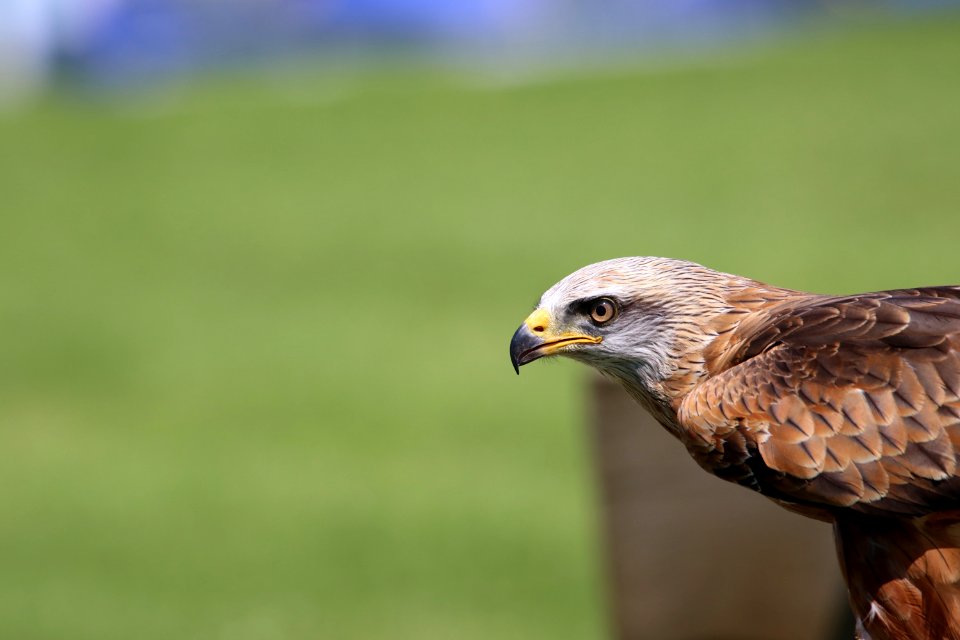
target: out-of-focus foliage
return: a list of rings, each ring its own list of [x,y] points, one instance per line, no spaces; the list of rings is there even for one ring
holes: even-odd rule
[[[296,87],[239,80],[189,90],[171,102],[92,105],[59,98],[0,121],[0,316],[4,330],[0,347],[0,637],[69,639],[188,638],[600,638],[605,632],[578,368],[536,364],[517,380],[506,359],[509,336],[543,289],[581,264],[617,255],[662,253],[784,285],[835,292],[960,281],[956,251],[960,228],[960,21],[946,19],[810,37],[684,64],[626,68],[519,86],[470,85],[419,72],[300,82]]]

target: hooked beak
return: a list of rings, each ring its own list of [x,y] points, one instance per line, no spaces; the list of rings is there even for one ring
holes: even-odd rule
[[[538,309],[526,319],[513,335],[510,345],[510,358],[515,370],[519,375],[519,368],[523,365],[543,357],[553,355],[567,346],[577,344],[596,344],[602,342],[602,337],[572,332],[554,333],[550,331],[549,317],[542,309]]]

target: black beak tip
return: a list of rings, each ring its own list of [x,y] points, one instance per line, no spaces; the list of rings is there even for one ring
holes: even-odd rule
[[[528,329],[526,325],[521,325],[514,334],[510,344],[510,355],[511,363],[518,376],[519,375],[521,366],[537,358],[535,355],[531,355],[531,350],[542,344],[542,341]]]

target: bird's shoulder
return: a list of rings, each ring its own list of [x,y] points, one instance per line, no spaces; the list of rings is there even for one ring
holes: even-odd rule
[[[746,314],[726,339],[726,350],[715,359],[713,372],[678,402],[678,416],[688,447],[701,464],[721,476],[751,486],[780,500],[828,508],[850,507],[865,511],[917,515],[960,505],[960,472],[957,461],[960,444],[960,287],[935,287],[837,297],[817,296],[793,297]]]

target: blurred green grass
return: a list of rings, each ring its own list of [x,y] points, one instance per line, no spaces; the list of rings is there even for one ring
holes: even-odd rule
[[[606,633],[588,442],[583,427],[582,372],[572,364],[535,365],[517,380],[506,359],[508,337],[544,288],[581,264],[619,255],[670,255],[788,286],[834,292],[960,282],[956,242],[960,228],[960,20],[947,18],[805,37],[674,66],[623,67],[521,85],[455,81],[432,73],[399,73],[287,85],[246,79],[190,88],[172,101],[93,104],[60,98],[0,121],[0,310],[4,337],[0,342],[0,638],[599,638]]]

